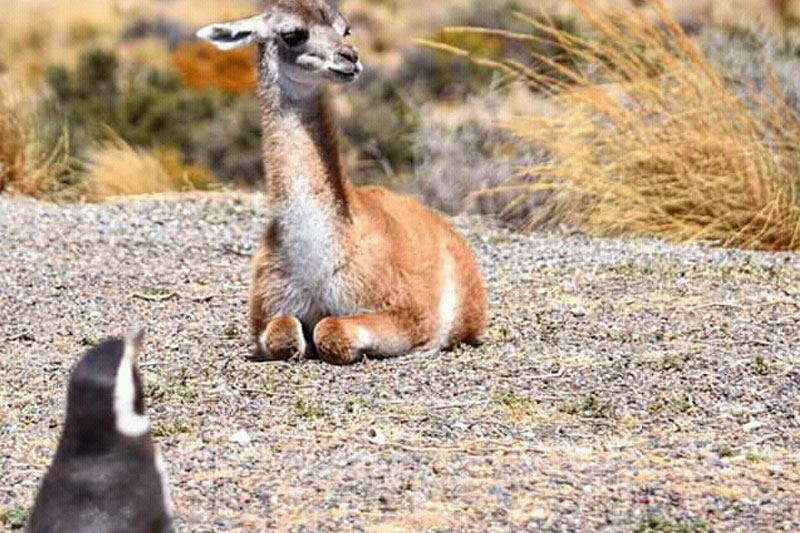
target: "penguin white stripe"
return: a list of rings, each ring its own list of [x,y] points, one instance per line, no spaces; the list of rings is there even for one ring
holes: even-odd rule
[[[149,422],[148,418],[135,412],[135,397],[136,393],[133,375],[133,361],[136,349],[132,343],[126,341],[125,350],[117,371],[114,392],[114,409],[116,417],[116,428],[119,433],[128,437],[139,437],[145,435],[149,429]]]
[[[162,456],[157,449],[155,452],[155,466],[160,478],[162,489],[163,502],[168,515],[172,516],[172,500],[166,465],[163,460]]]

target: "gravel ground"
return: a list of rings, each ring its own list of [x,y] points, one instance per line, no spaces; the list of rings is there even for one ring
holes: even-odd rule
[[[595,239],[577,234],[517,235],[480,220],[456,221],[480,254],[491,291],[491,327],[483,347],[334,368],[319,362],[260,364],[247,361],[246,304],[249,252],[266,218],[260,195],[137,199],[116,204],[58,206],[0,196],[0,337],[2,341],[0,399],[0,500],[5,528],[17,523],[30,503],[59,436],[69,370],[86,346],[107,335],[124,333],[133,324],[145,324],[149,333],[142,365],[156,439],[168,463],[179,529],[183,531],[480,531],[799,531],[800,520],[800,255],[747,253],[634,239]]]

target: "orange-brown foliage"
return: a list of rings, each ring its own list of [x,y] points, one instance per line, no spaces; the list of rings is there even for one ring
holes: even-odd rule
[[[254,90],[256,83],[255,55],[252,49],[248,48],[223,52],[204,42],[190,42],[182,45],[175,51],[172,57],[172,64],[183,80],[192,87],[200,89],[215,88],[227,92],[237,94],[245,94]]]

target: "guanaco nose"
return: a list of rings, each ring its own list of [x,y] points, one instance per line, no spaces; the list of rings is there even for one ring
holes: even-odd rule
[[[354,47],[350,46],[343,46],[337,53],[338,57],[351,62],[355,64],[359,61],[359,56],[358,52]]]

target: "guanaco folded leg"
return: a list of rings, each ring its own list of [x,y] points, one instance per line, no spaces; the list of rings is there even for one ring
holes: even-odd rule
[[[432,339],[434,326],[426,321],[416,319],[413,314],[402,312],[392,312],[340,317],[326,317],[314,327],[313,340],[320,358],[329,363],[339,365],[347,365],[357,362],[367,355],[379,358],[393,357],[405,354],[428,343]]]
[[[280,278],[280,271],[275,269],[274,254],[268,241],[269,234],[266,241],[258,249],[252,265],[252,278],[250,298],[250,328],[255,347],[252,358],[256,360],[286,360],[307,355],[308,349],[301,322],[297,317],[277,313],[277,297],[283,284]]]
[[[275,361],[286,360],[298,357],[304,357],[307,353],[308,347],[305,340],[301,323],[296,317],[283,315],[274,318],[268,322],[262,333],[257,336],[255,342],[256,346],[252,359]]]

